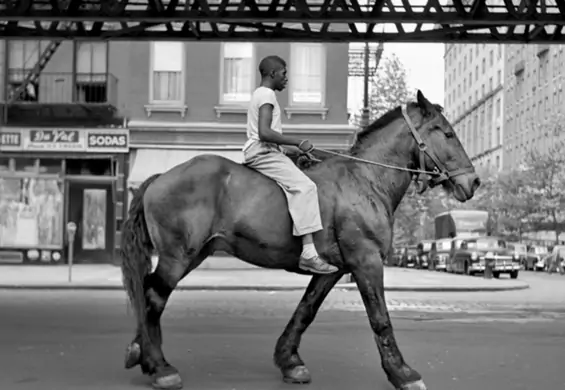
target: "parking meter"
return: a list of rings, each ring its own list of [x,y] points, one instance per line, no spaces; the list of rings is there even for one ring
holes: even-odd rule
[[[67,227],[68,249],[68,266],[69,264],[68,273],[68,281],[71,282],[72,280],[72,270],[74,250],[74,243],[77,229],[77,225],[72,221],[67,223]]]

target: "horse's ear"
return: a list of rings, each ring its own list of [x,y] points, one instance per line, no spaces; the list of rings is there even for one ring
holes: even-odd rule
[[[428,100],[420,90],[418,90],[417,93],[417,102],[422,112],[422,115],[426,116],[430,115],[433,111],[434,107],[432,103]]]

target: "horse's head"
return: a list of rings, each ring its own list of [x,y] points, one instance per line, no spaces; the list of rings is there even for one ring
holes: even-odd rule
[[[472,198],[481,183],[472,163],[457,136],[452,126],[442,113],[442,108],[431,103],[425,98],[422,92],[418,90],[417,95],[417,104],[422,117],[420,125],[417,131],[405,112],[405,117],[418,144],[419,151],[418,162],[422,170],[435,171],[428,185],[432,187],[440,184],[460,202],[464,202]],[[424,192],[428,184],[427,179],[424,179],[424,188],[420,191]]]

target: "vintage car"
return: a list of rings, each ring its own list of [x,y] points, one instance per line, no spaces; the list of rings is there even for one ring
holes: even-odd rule
[[[528,251],[528,247],[526,244],[515,242],[507,242],[507,248],[512,251],[514,251],[514,253],[518,258],[521,266],[525,271],[527,268]]]
[[[565,245],[557,245],[553,247],[551,255],[545,259],[545,270],[549,273],[558,272],[562,275],[565,274]]]
[[[550,254],[547,247],[542,245],[530,245],[528,248],[526,263],[524,267],[525,270],[533,270],[537,271],[541,269],[542,270],[545,268],[543,259]]]
[[[417,266],[417,258],[418,254],[416,246],[407,246],[404,250],[402,257],[401,267],[412,268],[416,268]]]
[[[430,269],[433,270],[445,271],[451,255],[453,238],[445,238],[437,240],[432,244],[432,248],[430,252]]]
[[[391,254],[385,260],[385,265],[390,266],[396,267],[401,265],[400,264],[402,259],[403,249],[401,248],[394,248],[391,250]]]
[[[430,252],[434,243],[434,240],[422,240],[417,246],[417,253],[418,251],[417,259],[418,261],[417,268],[424,269],[428,269],[430,262]]]
[[[501,274],[506,273],[513,279],[517,279],[521,265],[518,256],[511,250],[507,248],[505,240],[497,237],[485,236],[484,237],[470,238],[461,241],[459,246],[454,251],[451,261],[451,271],[470,275],[485,272],[485,261],[492,261],[493,266],[492,270],[494,278],[498,278]]]

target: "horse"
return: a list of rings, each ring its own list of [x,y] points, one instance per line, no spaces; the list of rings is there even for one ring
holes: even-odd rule
[[[125,365],[128,369],[140,364],[142,373],[152,376],[152,386],[159,389],[180,389],[183,385],[179,371],[166,361],[162,349],[161,316],[171,294],[179,282],[215,251],[223,251],[255,266],[313,275],[303,296],[275,346],[274,361],[285,382],[302,384],[311,382],[311,375],[298,351],[302,336],[314,319],[326,296],[343,276],[350,273],[360,292],[388,380],[398,390],[426,390],[421,375],[406,363],[396,341],[385,300],[382,263],[391,252],[394,212],[415,177],[421,179],[421,192],[439,185],[461,202],[471,199],[481,183],[473,165],[439,105],[431,104],[419,90],[417,100],[390,111],[359,132],[349,151],[334,155],[303,170],[317,185],[324,230],[314,234],[314,240],[320,254],[340,270],[328,275],[311,274],[298,268],[301,247],[300,238],[292,236],[292,223],[284,193],[275,182],[246,166],[212,154],[197,156],[161,174],[155,174],[142,183],[133,198],[123,227],[121,247],[123,283],[136,317],[137,333],[126,349]],[[152,273],[150,256],[156,251],[159,256],[158,265]]]

